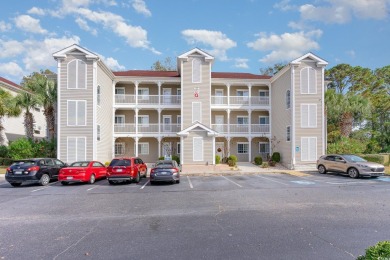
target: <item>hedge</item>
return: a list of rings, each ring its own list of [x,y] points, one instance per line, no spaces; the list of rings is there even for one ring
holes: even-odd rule
[[[220,163],[221,159],[222,158],[218,155],[215,155],[215,163],[218,164]]]
[[[262,163],[262,157],[260,156],[258,156],[254,158],[254,161],[256,165],[261,165]]]
[[[13,159],[9,158],[0,158],[0,165],[7,166],[9,166],[13,163]]]
[[[379,163],[385,165],[389,165],[389,156],[386,154],[364,154],[359,156],[368,161],[373,162]]]

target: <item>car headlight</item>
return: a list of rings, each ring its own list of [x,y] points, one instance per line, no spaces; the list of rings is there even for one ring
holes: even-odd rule
[[[369,166],[362,164],[357,164],[358,167],[366,168],[370,167]]]

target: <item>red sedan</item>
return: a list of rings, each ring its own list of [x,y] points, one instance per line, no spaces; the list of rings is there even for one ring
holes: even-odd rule
[[[71,182],[87,182],[92,185],[97,179],[106,178],[107,170],[105,166],[101,163],[97,161],[78,161],[73,163],[69,166],[61,169],[58,176],[58,180],[65,186]]]

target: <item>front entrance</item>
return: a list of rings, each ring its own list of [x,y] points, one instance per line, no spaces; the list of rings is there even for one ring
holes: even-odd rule
[[[222,160],[224,156],[224,142],[216,142],[216,146],[215,147],[216,151],[216,155],[219,155],[221,159]]]
[[[162,156],[167,157],[171,157],[172,155],[172,143],[170,142],[163,142],[163,147]]]

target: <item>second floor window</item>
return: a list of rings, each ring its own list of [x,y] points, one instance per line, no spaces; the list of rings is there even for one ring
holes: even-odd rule
[[[301,127],[304,128],[313,128],[317,127],[317,105],[315,104],[301,104]]]
[[[262,125],[268,125],[269,123],[269,116],[262,116],[260,117],[259,118],[259,124]]]
[[[300,84],[301,82],[301,94],[315,94],[317,93],[316,78],[316,72],[313,68],[307,67],[302,69],[300,75],[301,79]]]
[[[241,116],[242,117],[237,117],[237,124],[243,125],[247,125],[249,123],[248,118],[249,117],[245,117]]]
[[[68,68],[67,73],[67,84],[68,82],[67,88],[70,89],[86,89],[87,69],[86,63],[80,60],[76,59],[68,63],[67,68]]]
[[[192,83],[201,83],[201,64],[202,62],[200,58],[194,58],[192,62]]]
[[[291,105],[291,95],[290,90],[287,90],[286,93],[286,109],[290,109]]]
[[[85,126],[86,124],[86,101],[84,100],[68,100],[67,105],[67,125],[70,126]]]
[[[101,88],[98,84],[97,89],[97,105],[100,106],[101,94]]]

